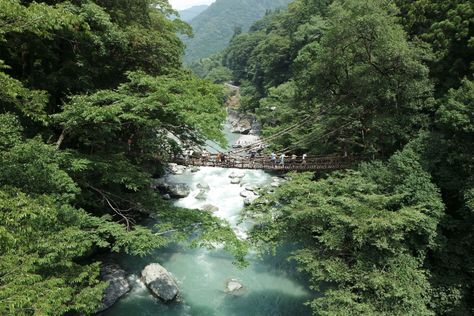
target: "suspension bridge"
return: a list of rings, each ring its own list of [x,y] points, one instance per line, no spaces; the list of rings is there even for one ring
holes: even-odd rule
[[[337,128],[322,135],[313,136],[310,132],[306,138],[297,141],[293,143],[288,147],[283,149],[276,155],[279,158],[272,160],[269,156],[245,155],[246,153],[255,152],[257,148],[265,147],[265,145],[278,138],[300,129],[311,123],[311,115],[306,115],[298,122],[266,138],[260,140],[233,152],[223,153],[218,150],[218,154],[212,154],[208,152],[204,152],[197,157],[193,155],[175,158],[173,162],[184,166],[213,167],[245,169],[257,169],[269,171],[317,171],[347,169],[352,167],[358,162],[363,160],[361,156],[347,155],[309,156],[293,158],[288,156],[282,161],[280,157],[282,153],[288,153],[298,148],[299,145],[308,145],[334,134],[352,124],[352,122],[346,122]],[[316,113],[315,117],[320,117]]]
[[[323,156],[307,157],[303,160],[302,158],[292,159],[285,159],[283,163],[278,159],[273,161],[268,157],[259,156],[255,157],[241,157],[229,156],[223,159],[221,155],[217,154],[204,154],[200,157],[186,157],[173,159],[175,163],[186,166],[211,167],[231,168],[242,169],[257,169],[269,171],[304,171],[333,170],[346,169],[351,167],[361,159],[356,156]]]

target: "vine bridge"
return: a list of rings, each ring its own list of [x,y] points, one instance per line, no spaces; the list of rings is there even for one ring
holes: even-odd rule
[[[200,157],[175,158],[173,162],[185,166],[212,167],[247,169],[257,169],[271,171],[307,171],[330,170],[346,169],[351,167],[356,163],[361,160],[359,156],[319,156],[311,157],[309,156],[304,159],[285,159],[283,164],[279,159],[273,161],[268,157],[258,156],[254,158],[248,157],[227,157],[223,159],[218,154],[207,154]]]

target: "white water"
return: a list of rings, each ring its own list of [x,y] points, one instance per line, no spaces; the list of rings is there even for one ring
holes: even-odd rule
[[[249,255],[250,266],[242,270],[232,264],[233,258],[222,250],[188,249],[178,246],[159,250],[150,256],[142,259],[128,256],[121,257],[120,262],[124,268],[133,274],[131,280],[134,287],[132,291],[104,314],[121,316],[138,315],[159,315],[230,316],[239,315],[246,316],[311,315],[310,309],[302,304],[312,297],[301,275],[295,272],[294,267],[285,259],[287,255],[283,249],[277,257],[267,257],[262,260]],[[215,215],[228,221],[240,236],[245,236],[249,225],[238,225],[240,213],[244,204],[244,199],[239,193],[244,190],[243,186],[230,183],[229,175],[236,170],[217,168],[201,168],[199,172],[193,174],[187,171],[182,175],[169,176],[170,181],[187,183],[193,190],[189,197],[175,201],[176,206],[195,209],[207,204],[211,204],[219,208]],[[157,261],[170,271],[178,281],[181,291],[180,298],[177,302],[165,304],[152,296],[138,278],[142,269],[148,264]],[[242,183],[260,186],[271,182],[271,176],[263,171],[246,170]],[[240,295],[225,294],[225,283],[231,278],[237,279],[246,287]],[[199,183],[208,183],[210,190],[205,201],[196,200],[195,196],[200,191],[195,187]]]

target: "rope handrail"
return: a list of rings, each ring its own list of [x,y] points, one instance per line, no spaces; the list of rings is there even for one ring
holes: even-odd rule
[[[363,159],[359,156],[350,155],[346,156],[331,155],[333,156],[316,156],[306,157],[306,159],[299,158],[293,160],[291,159],[285,159],[283,164],[280,159],[273,160],[269,157],[265,157],[261,156],[253,158],[245,157],[227,157],[223,160],[219,159],[219,155],[213,154],[209,154],[199,157],[187,157],[177,158],[173,161],[182,165],[193,166],[200,166],[219,167],[230,168],[251,169],[274,170],[296,170],[329,170],[349,168],[351,166],[356,162]]]

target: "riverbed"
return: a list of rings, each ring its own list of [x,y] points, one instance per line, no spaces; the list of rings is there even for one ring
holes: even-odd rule
[[[290,315],[300,316],[311,315],[311,311],[304,303],[312,297],[303,275],[299,274],[292,263],[287,260],[287,250],[281,249],[277,255],[260,258],[251,252],[248,257],[249,266],[241,269],[232,264],[233,258],[222,250],[188,249],[180,245],[174,245],[168,248],[156,250],[151,256],[143,258],[123,256],[118,259],[123,268],[131,274],[132,291],[102,315],[128,316],[138,315],[182,316],[186,315],[201,316],[230,316],[239,315],[246,316],[263,315],[267,316]],[[241,184],[232,184],[229,175],[234,172],[243,172],[238,170],[205,167],[194,173],[189,170],[180,175],[169,175],[168,181],[188,184],[193,191],[188,197],[174,201],[175,205],[186,208],[194,209],[210,204],[220,209],[213,214],[228,221],[241,238],[245,238],[251,225],[247,223],[239,224],[240,214],[244,206],[244,199],[240,194],[245,187]],[[152,296],[139,279],[140,272],[148,264],[153,262],[161,263],[177,279],[181,292],[178,301],[166,304]],[[245,170],[242,183],[253,186],[262,186],[272,182],[272,175],[258,170]],[[237,294],[230,294],[225,292],[226,282],[230,279],[237,279],[245,288]],[[199,200],[195,198],[199,191],[196,185],[206,183],[210,189],[205,200]]]

